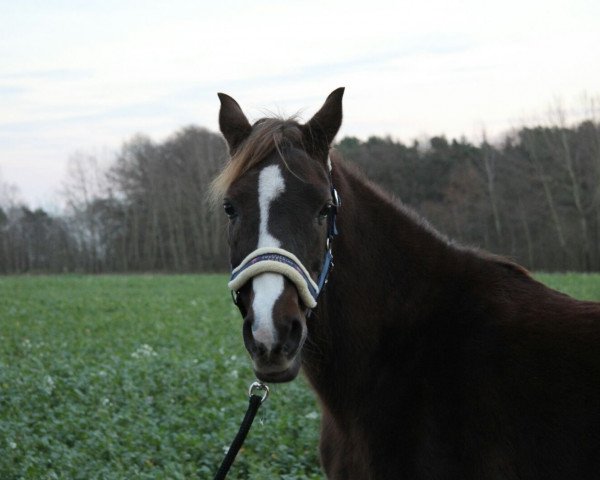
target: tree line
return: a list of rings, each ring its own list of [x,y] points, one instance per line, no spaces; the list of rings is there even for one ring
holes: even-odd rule
[[[509,256],[531,269],[600,271],[600,123],[590,119],[568,127],[561,116],[554,125],[521,128],[507,135],[498,143],[492,144],[484,138],[478,143],[441,136],[406,144],[388,137],[373,136],[364,141],[354,137],[343,138],[336,146],[346,159],[358,164],[367,175],[428,219],[437,229],[459,242]],[[32,210],[22,203],[0,198],[0,273],[43,272],[130,272],[139,271],[186,272],[224,271],[228,269],[225,220],[221,211],[210,207],[207,196],[210,183],[228,157],[222,137],[203,128],[191,126],[181,130],[163,142],[157,143],[140,134],[124,144],[108,168],[100,168],[96,158],[79,152],[71,158],[63,195],[66,207],[61,214],[51,214],[41,209]]]
[[[221,136],[199,127],[187,127],[160,144],[142,135],[136,136],[122,146],[110,168],[102,170],[93,156],[77,153],[70,160],[63,195],[66,206],[63,215],[52,216],[40,209],[33,211],[18,203],[0,210],[0,273],[77,271],[97,273],[102,272],[154,271],[175,272],[215,271],[227,269],[225,225],[221,212],[210,209],[205,197],[210,183],[227,158],[227,150]]]
[[[416,142],[409,146],[386,138],[373,137],[365,142],[352,138],[343,139],[338,147],[346,157],[358,163],[373,180],[382,185],[424,216],[439,230],[462,243],[506,255],[533,270],[565,270],[600,271],[600,122],[584,121],[575,126],[524,127],[505,137],[500,145],[495,146],[484,140],[477,146],[464,139],[448,141],[445,137],[432,137],[424,146]]]

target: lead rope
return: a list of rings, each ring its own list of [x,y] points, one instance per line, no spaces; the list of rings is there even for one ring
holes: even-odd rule
[[[269,387],[261,382],[253,382],[250,386],[248,391],[249,401],[249,405],[237,434],[230,446],[221,465],[213,480],[221,480],[225,479],[238,453],[246,438],[258,410],[263,402],[268,398],[269,392]],[[262,396],[255,393],[257,391],[264,391]]]

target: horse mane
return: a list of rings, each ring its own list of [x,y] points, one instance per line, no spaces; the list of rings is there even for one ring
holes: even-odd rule
[[[406,219],[421,230],[426,232],[453,251],[467,252],[473,256],[496,265],[516,275],[532,278],[530,272],[525,268],[517,263],[511,258],[507,256],[488,252],[476,246],[465,244],[451,238],[441,232],[425,217],[419,213],[411,206],[403,202],[401,198],[394,193],[387,190],[380,185],[371,180],[361,166],[353,162],[344,161],[341,154],[334,148],[330,152],[331,158],[337,162],[343,162],[346,171],[352,175],[376,193],[382,201],[386,202],[392,205],[397,214]]]
[[[285,159],[281,153],[284,148],[302,143],[302,133],[295,116],[287,118],[276,117],[259,119],[254,125],[251,132],[247,139],[234,151],[223,169],[211,184],[210,197],[215,203],[222,200],[231,184],[239,178],[246,172],[266,158],[275,150],[279,152],[285,164]]]

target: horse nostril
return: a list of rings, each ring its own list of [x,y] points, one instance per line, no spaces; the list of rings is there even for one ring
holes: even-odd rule
[[[267,348],[264,344],[257,342],[255,342],[255,349],[254,353],[258,356],[260,357],[264,356],[268,353],[268,349]]]
[[[243,325],[243,338],[246,349],[253,355],[256,351],[256,343],[254,340],[252,332],[253,318],[249,317],[245,317]]]
[[[302,335],[302,323],[299,319],[295,318],[292,321],[290,334],[290,338],[292,338],[298,341],[299,341]]]
[[[244,337],[249,336],[247,335],[251,336],[252,330],[253,319],[247,316],[244,320],[243,325],[243,333]]]
[[[250,354],[254,357],[263,357],[268,355],[269,351],[268,347],[263,343],[257,340],[254,336],[252,328],[255,320],[251,317],[247,317],[244,321],[243,326],[243,337],[246,348]]]
[[[287,339],[282,346],[281,351],[284,355],[289,355],[294,353],[298,348],[301,342],[302,338],[302,333],[303,329],[301,321],[294,317],[291,321],[289,333]]]

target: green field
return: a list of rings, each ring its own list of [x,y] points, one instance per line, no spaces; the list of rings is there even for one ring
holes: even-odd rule
[[[140,275],[132,276],[25,276],[0,278],[0,479],[54,479],[211,478],[236,431],[247,405],[246,389],[253,377],[241,338],[241,320],[228,295],[225,275],[190,275],[182,276]],[[272,387],[272,396],[260,411],[248,439],[233,468],[230,478],[283,479],[320,479],[317,450],[319,415],[314,397],[303,380]],[[600,275],[538,275],[541,280],[576,297],[600,300]]]

